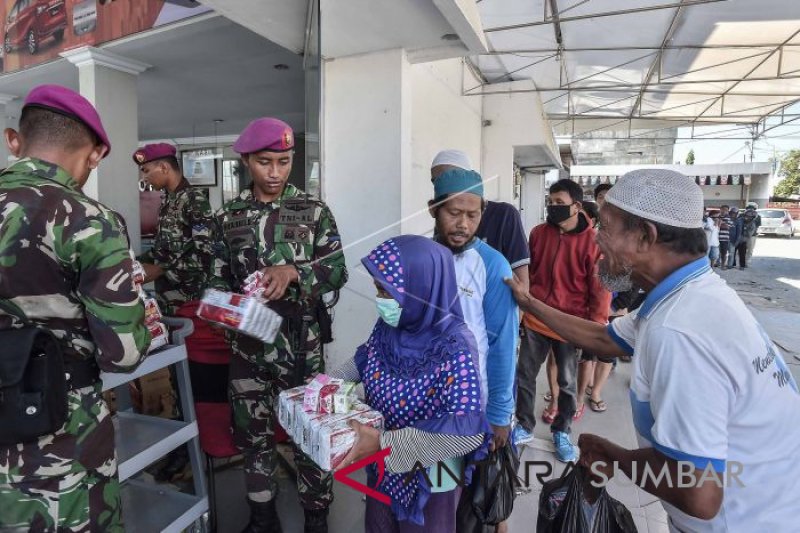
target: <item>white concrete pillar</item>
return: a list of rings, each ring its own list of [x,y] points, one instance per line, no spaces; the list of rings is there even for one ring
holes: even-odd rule
[[[322,183],[323,197],[335,215],[342,237],[350,278],[335,309],[334,334],[335,342],[327,346],[328,364],[334,366],[353,354],[357,346],[365,341],[377,316],[374,303],[375,289],[371,278],[360,264],[360,259],[377,244],[387,238],[403,233],[403,198],[408,196],[410,187],[420,187],[426,184],[415,184],[411,178],[411,98],[409,64],[404,50],[397,49],[325,61],[323,67],[323,110]]]
[[[9,108],[8,104],[17,98],[17,97],[13,95],[0,93],[0,132],[4,131],[7,127],[16,127],[14,121],[9,121]],[[4,168],[7,166],[10,153],[4,141],[0,141],[0,168]]]
[[[136,77],[147,69],[149,65],[92,47],[83,47],[60,54],[79,68],[80,91],[97,109],[112,145],[111,153],[103,161],[84,187],[84,192],[121,214],[125,219],[133,248],[138,253],[140,249],[140,224],[137,170],[131,159],[131,154],[138,148],[138,99],[136,85]]]

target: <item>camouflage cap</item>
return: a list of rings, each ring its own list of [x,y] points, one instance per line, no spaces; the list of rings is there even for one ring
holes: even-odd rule
[[[240,154],[247,154],[262,151],[284,152],[294,148],[294,137],[292,128],[281,120],[269,117],[265,117],[253,121],[247,126],[233,145],[233,150]]]
[[[23,107],[33,106],[43,108],[69,117],[79,121],[89,128],[98,138],[101,144],[105,145],[107,149],[104,157],[110,153],[111,145],[98,113],[92,104],[85,98],[76,92],[63,86],[49,84],[38,86],[29,92],[24,102]]]
[[[155,160],[170,157],[175,157],[177,152],[175,147],[166,143],[156,143],[145,145],[134,152],[132,157],[134,162],[138,165],[142,165]]]

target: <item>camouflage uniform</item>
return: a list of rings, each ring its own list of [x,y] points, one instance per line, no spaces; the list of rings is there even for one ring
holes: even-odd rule
[[[159,224],[152,248],[138,258],[141,262],[156,264],[164,270],[164,274],[155,281],[156,298],[163,313],[169,316],[174,316],[183,303],[198,299],[205,288],[213,259],[213,242],[212,231],[214,222],[213,215],[208,200],[201,190],[192,188],[187,179],[183,178],[175,191],[167,193],[162,202],[159,214]]]
[[[0,297],[20,311],[19,315],[52,331],[59,339],[66,360],[95,358],[101,370],[112,372],[129,372],[139,364],[151,338],[144,324],[144,310],[132,283],[132,264],[127,235],[118,215],[83,194],[73,179],[60,167],[40,160],[24,158],[0,174]],[[67,422],[56,433],[40,437],[37,441],[0,447],[0,531],[122,531],[113,428],[109,411],[100,393],[100,381],[96,385],[69,391]],[[20,319],[1,313],[0,329],[22,326]]]
[[[291,185],[287,185],[277,202],[263,203],[256,200],[250,188],[223,207],[218,214],[219,224],[223,234],[217,249],[212,286],[224,290],[240,290],[242,282],[248,275],[264,267],[292,264],[296,266],[300,276],[299,284],[290,284],[282,303],[313,302],[325,293],[341,288],[348,278],[339,234],[332,214],[325,204],[308,196]],[[244,335],[230,334],[234,356],[231,361],[229,392],[233,415],[234,437],[236,444],[244,453],[248,498],[254,502],[268,502],[278,493],[274,474],[277,464],[273,437],[274,409],[278,391],[294,386],[295,372],[295,359],[286,330],[282,329],[274,344],[266,344]],[[326,508],[332,500],[332,477],[318,469],[310,458],[295,449],[295,459],[298,469],[298,489],[303,507],[310,510]],[[312,376],[324,370],[319,341],[320,330],[318,323],[312,322],[304,343],[307,350],[305,376]]]

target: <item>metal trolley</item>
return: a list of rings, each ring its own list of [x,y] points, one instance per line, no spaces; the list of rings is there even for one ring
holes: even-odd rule
[[[126,532],[152,533],[156,532],[207,531],[209,503],[191,387],[185,340],[193,331],[192,322],[188,319],[164,317],[163,322],[172,329],[171,344],[147,356],[143,362],[134,372],[126,374],[102,374],[103,390],[115,390],[118,408],[114,421],[118,464],[118,473],[122,488],[123,513]],[[183,420],[172,420],[139,414],[132,412],[128,383],[147,374],[174,365],[179,391]],[[188,445],[195,494],[183,493],[166,486],[143,480],[140,472],[183,444]]]

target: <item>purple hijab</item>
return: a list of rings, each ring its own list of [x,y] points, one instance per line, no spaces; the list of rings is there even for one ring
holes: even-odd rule
[[[465,322],[457,291],[454,260],[451,252],[443,246],[425,237],[410,235],[403,235],[384,242],[362,259],[362,263],[377,282],[400,304],[402,311],[397,328],[387,325],[379,318],[372,334],[372,344],[380,354],[385,363],[395,372],[406,377],[417,376],[426,372],[457,352],[464,351],[477,355],[477,343]]]

